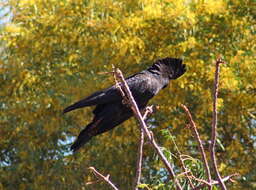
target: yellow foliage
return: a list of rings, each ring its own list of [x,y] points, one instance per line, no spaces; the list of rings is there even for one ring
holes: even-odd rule
[[[122,24],[123,25],[132,29],[139,29],[144,26],[146,25],[143,21],[145,20],[140,16],[136,16],[132,15],[128,17],[123,19]],[[116,29],[115,31],[117,31]]]
[[[217,101],[217,110],[218,112],[222,110],[221,109],[225,108],[224,107],[224,100],[222,98],[218,98]]]
[[[162,7],[163,6],[155,1],[154,1],[150,3],[145,5],[143,9],[143,13],[142,14],[149,18],[153,19],[154,18],[158,18],[162,16],[163,16]]]
[[[220,166],[219,165],[219,170],[220,172],[224,171],[227,167],[227,165],[223,163],[219,164]]]
[[[235,76],[230,67],[222,67],[221,70],[221,75],[220,88],[225,88],[233,91],[238,89],[238,82]]]
[[[179,104],[185,104],[189,107],[206,143],[209,137],[212,109],[212,94],[216,57],[221,53],[228,64],[221,65],[218,104],[219,119],[218,133],[227,151],[218,153],[222,175],[228,175],[237,171],[249,176],[255,164],[253,145],[255,141],[255,104],[256,73],[255,54],[255,31],[251,1],[197,0],[135,0],[20,0],[18,4],[16,0],[7,1],[14,12],[11,20],[0,32],[1,43],[0,76],[1,91],[0,112],[1,127],[0,132],[1,158],[11,161],[4,172],[0,172],[1,182],[17,183],[17,188],[32,189],[45,189],[48,185],[50,189],[81,189],[92,176],[84,169],[92,164],[101,171],[109,172],[121,189],[131,189],[135,170],[134,166],[138,132],[135,121],[131,119],[109,133],[95,138],[77,155],[71,156],[68,148],[74,137],[92,118],[91,108],[80,109],[64,116],[61,115],[61,110],[67,105],[96,91],[114,84],[111,75],[98,75],[99,72],[111,71],[112,64],[119,67],[128,76],[146,68],[155,60],[162,57],[182,57],[187,67],[187,73],[178,80],[172,81],[169,87],[161,91],[150,103],[157,105],[159,109],[151,117],[148,122],[154,126],[153,131],[161,144],[173,150],[168,140],[164,140],[159,131],[168,127],[177,140],[181,152],[198,151],[194,147],[190,147],[191,135],[185,128],[185,116],[180,110]],[[152,173],[157,173],[156,168],[163,167],[150,157],[153,153],[151,149],[146,148],[144,156],[150,168],[153,164]],[[244,183],[239,182],[236,186],[229,189],[244,189]],[[101,184],[95,184],[94,189],[107,189]],[[148,166],[143,174],[147,181],[149,174]],[[26,181],[26,187],[20,179],[21,175]],[[1,184],[8,189],[8,183]],[[59,142],[64,139],[64,146]],[[72,185],[69,179],[74,179]],[[25,158],[20,161],[19,156]],[[19,161],[18,165],[11,165]]]
[[[20,33],[21,31],[21,27],[20,27],[16,24],[10,23],[11,24],[7,24],[5,27],[5,31],[11,33],[15,34],[16,33]]]
[[[206,0],[204,1],[199,1],[197,6],[198,6],[199,11],[205,12],[209,14],[222,14],[226,12],[227,10],[227,6],[226,1],[222,0]]]
[[[26,6],[32,5],[36,3],[35,2],[38,0],[19,0],[19,6],[23,7]]]
[[[180,44],[181,47],[183,51],[187,51],[185,50],[190,49],[194,48],[197,43],[196,44],[196,39],[193,37],[189,37],[187,40],[181,43]]]

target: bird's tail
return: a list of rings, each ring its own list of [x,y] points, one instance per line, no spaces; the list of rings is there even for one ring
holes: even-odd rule
[[[86,128],[82,130],[76,140],[73,144],[70,149],[74,152],[76,151],[89,141],[93,136],[94,135],[90,134],[90,129],[92,125],[92,123],[90,123]]]

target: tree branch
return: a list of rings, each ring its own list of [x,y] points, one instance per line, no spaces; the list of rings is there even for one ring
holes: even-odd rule
[[[177,150],[179,157],[179,158],[181,162],[181,166],[184,172],[183,173],[188,180],[189,183],[192,188],[194,188],[194,186],[190,178],[189,177],[189,173],[193,174],[192,173],[192,172],[186,168],[183,157],[187,155],[185,155],[181,154],[181,153],[173,137],[170,132],[171,131],[168,131],[170,136],[171,136],[171,139],[174,145],[176,150]]]
[[[206,186],[207,184],[208,186],[211,185],[210,186],[214,185],[218,185],[220,184],[219,181],[217,181],[213,180],[210,184],[208,184],[209,183],[205,181],[200,179],[200,180],[193,178],[198,181],[202,182],[204,183],[192,189],[193,190],[199,190]],[[238,176],[240,174],[234,174],[227,176],[222,179],[223,182],[228,181],[229,181],[233,182],[232,177]]]
[[[142,161],[143,157],[143,153],[144,137],[144,133],[142,127],[140,130],[140,140],[138,148],[137,162],[136,165],[136,174],[134,182],[134,189],[137,190],[138,190],[138,186],[140,183],[141,175]]]
[[[213,166],[213,168],[217,177],[219,183],[222,189],[222,190],[226,190],[227,189],[224,183],[218,170],[216,157],[215,152],[216,141],[217,133],[217,104],[218,90],[219,78],[220,64],[225,62],[220,58],[219,57],[216,61],[216,65],[215,78],[214,85],[213,104],[213,109],[212,128],[211,138],[210,153]]]
[[[140,128],[140,139],[139,143],[137,159],[136,168],[136,174],[134,182],[134,188],[135,190],[139,189],[137,187],[140,183],[141,175],[142,161],[143,157],[143,153],[144,137],[144,133],[142,128]],[[153,106],[149,106],[145,108],[147,109],[146,110],[143,116],[143,120],[145,120],[149,114],[153,112]]]
[[[211,182],[211,176],[208,162],[206,156],[203,145],[198,132],[196,126],[195,122],[194,122],[191,114],[189,110],[185,105],[181,105],[182,109],[183,108],[187,115],[188,116],[191,127],[192,130],[195,135],[201,154],[203,161],[207,176],[208,180],[209,185]],[[209,186],[209,189],[211,189],[211,186]]]
[[[180,151],[179,153],[179,157],[181,161],[182,167],[185,173],[185,175],[188,180],[191,187],[194,188],[194,186],[189,176],[189,172],[190,173],[193,175],[191,171],[187,169],[185,165],[184,160],[182,157],[184,156],[180,154]]]
[[[134,113],[135,116],[138,120],[141,128],[143,128],[143,130],[150,142],[163,162],[166,168],[171,176],[174,180],[178,189],[181,190],[182,190],[182,188],[179,182],[176,178],[175,174],[170,164],[167,159],[164,155],[160,148],[155,141],[153,137],[149,131],[145,122],[143,119],[138,107],[127,84],[123,76],[121,71],[118,69],[117,69],[115,74],[117,78],[121,81],[122,87],[121,85],[121,90],[124,90],[125,93],[130,104],[131,104],[131,108]]]
[[[107,177],[104,176],[100,173],[93,167],[89,167],[89,169],[93,171],[94,175],[98,178],[108,183],[114,190],[118,190],[118,189],[109,179],[109,175],[105,176]]]

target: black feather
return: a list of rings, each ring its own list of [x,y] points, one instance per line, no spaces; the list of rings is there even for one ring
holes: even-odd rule
[[[122,103],[122,98],[118,89],[114,86],[94,93],[88,97],[79,101],[64,109],[63,113],[65,113],[83,107],[97,105],[93,112],[94,114],[94,118],[92,122],[86,126],[86,128],[80,132],[79,136],[71,147],[73,151],[77,150],[90,140],[94,136],[101,134],[110,130],[128,119],[132,116],[132,112],[130,108]],[[167,86],[170,80],[178,78],[186,72],[186,68],[181,59],[171,58],[165,58],[156,61],[151,67],[143,71],[131,76],[126,79],[128,85],[131,91],[138,106],[142,111],[146,106],[149,100],[156,95],[159,91]]]

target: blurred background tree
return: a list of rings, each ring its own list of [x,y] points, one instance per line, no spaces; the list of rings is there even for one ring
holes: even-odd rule
[[[0,65],[0,140],[0,189],[107,189],[106,184],[85,185],[94,179],[87,168],[92,165],[104,173],[109,173],[113,182],[123,189],[130,189],[135,173],[137,142],[140,134],[134,119],[131,119],[109,133],[96,137],[77,154],[73,156],[69,150],[70,144],[82,128],[92,119],[91,108],[78,110],[64,116],[61,113],[63,108],[71,103],[96,91],[113,84],[112,76],[97,74],[103,71],[111,71],[112,64],[119,68],[128,76],[150,66],[154,60],[164,57],[182,57],[189,68],[185,76],[174,82],[150,102],[160,107],[149,122],[159,143],[175,153],[173,142],[161,135],[161,129],[169,129],[181,151],[196,158],[200,157],[190,133],[185,127],[186,117],[179,105],[183,103],[189,107],[198,126],[206,147],[210,139],[212,90],[214,68],[213,63],[217,55],[222,54],[228,64],[222,67],[219,100],[219,131],[217,153],[221,174],[225,175],[236,172],[241,174],[242,178],[229,189],[253,189],[256,185],[255,151],[256,143],[256,104],[255,17],[256,13],[254,0],[208,0],[204,1],[190,0],[141,0],[137,1],[125,0],[3,0],[1,12],[8,10],[6,14],[0,14],[10,19],[0,27],[0,50],[1,54]],[[162,165],[147,144],[144,154],[143,183],[154,184],[164,179]]]

